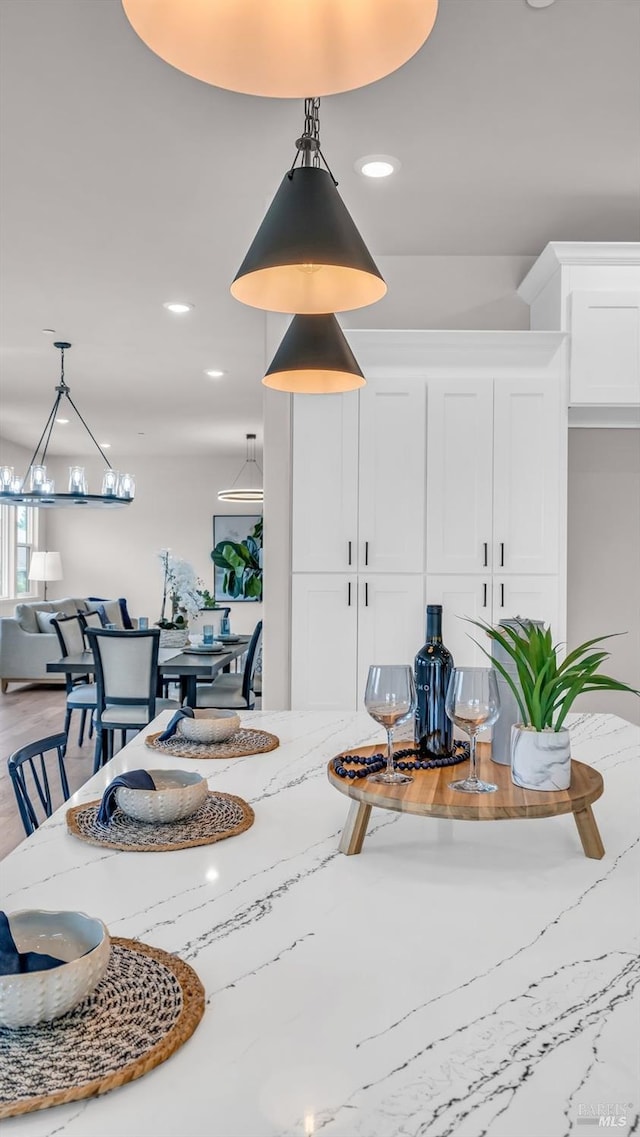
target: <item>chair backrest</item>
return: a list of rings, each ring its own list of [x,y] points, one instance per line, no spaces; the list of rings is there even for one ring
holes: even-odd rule
[[[67,741],[66,733],[60,733],[37,741],[15,751],[8,759],[8,768],[24,828],[27,836],[31,835],[39,826],[38,811],[38,802],[42,815],[41,821],[51,816],[54,807],[47,768],[47,755],[57,752],[57,763],[62,797],[62,801],[66,801],[70,794],[63,757]],[[38,770],[35,759],[39,759]]]
[[[123,704],[147,706],[150,718],[155,716],[155,706],[160,629],[156,628],[143,631],[129,631],[86,628],[86,636],[95,659],[96,671],[98,718],[106,706]]]
[[[57,635],[63,657],[83,652],[85,648],[83,622],[81,615],[73,616],[59,616],[51,620],[51,624]]]
[[[262,634],[262,621],[259,621],[255,628],[248,646],[246,661],[243,675],[242,694],[243,698],[249,707],[251,701],[251,694],[253,686],[253,680],[258,659],[258,653],[261,642]]]

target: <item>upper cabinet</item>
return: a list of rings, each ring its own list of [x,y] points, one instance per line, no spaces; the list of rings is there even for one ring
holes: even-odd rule
[[[424,572],[425,531],[426,389],[423,381],[373,379],[360,392],[320,397],[294,396],[293,417],[292,542],[292,572]]]
[[[570,332],[569,363],[569,405],[578,408],[635,408],[626,421],[635,422],[640,401],[640,243],[553,243],[546,246],[517,291],[531,306],[531,329],[555,329]],[[603,417],[603,425],[610,421]]]

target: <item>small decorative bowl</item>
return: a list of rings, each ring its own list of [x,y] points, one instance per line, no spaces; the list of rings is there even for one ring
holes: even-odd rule
[[[240,729],[241,724],[239,716],[233,710],[220,710],[211,712],[207,718],[183,718],[178,722],[177,732],[188,740],[204,744],[224,741],[228,739]]]
[[[0,975],[0,1026],[12,1029],[51,1021],[69,1012],[92,992],[106,973],[111,953],[111,942],[107,928],[101,920],[73,911],[23,910],[9,915],[10,929],[19,952],[37,951],[65,961],[59,967],[15,975]]]
[[[201,807],[207,796],[208,788],[207,781],[195,772],[176,770],[148,770],[156,788],[152,790],[121,787],[116,791],[116,801],[121,810],[130,817],[139,821],[153,824],[177,821],[192,815]]]

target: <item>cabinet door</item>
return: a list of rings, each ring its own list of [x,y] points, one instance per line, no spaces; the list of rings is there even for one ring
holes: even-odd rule
[[[357,604],[356,577],[345,574],[294,574],[292,578],[292,604],[291,705],[293,710],[354,710],[356,705],[357,632],[358,608]]]
[[[570,404],[623,405],[640,403],[640,292],[574,292],[571,298],[571,335]]]
[[[424,642],[425,628],[424,575],[395,575],[391,576],[371,574],[360,576],[358,586],[359,621],[358,632],[358,705],[362,707],[369,666],[373,664],[407,664],[412,665],[417,652]]]
[[[546,625],[551,626],[554,642],[564,641],[566,634],[564,627],[559,627],[559,578],[555,576],[519,576],[498,576],[494,577],[493,598],[493,621],[497,624],[500,619],[520,617],[543,621]]]
[[[474,641],[485,642],[482,630],[467,622],[465,618],[491,622],[492,606],[492,582],[490,576],[482,577],[471,575],[426,576],[426,602],[443,605],[443,641],[452,654],[455,666],[485,666],[486,658]]]
[[[427,573],[486,573],[490,569],[492,545],[493,381],[489,379],[451,380],[429,380],[427,397]]]
[[[292,518],[292,571],[297,572],[346,572],[351,562],[355,566],[357,550],[358,440],[358,396],[356,392],[338,395],[294,397],[293,425]]]
[[[424,572],[424,546],[426,425],[425,418],[426,387],[424,381],[374,380],[360,391],[359,546],[358,563],[360,571],[404,573]]]
[[[556,379],[496,380],[494,391],[494,573],[556,573],[558,569],[559,546],[560,502],[566,495],[566,471],[562,464],[560,387]]]

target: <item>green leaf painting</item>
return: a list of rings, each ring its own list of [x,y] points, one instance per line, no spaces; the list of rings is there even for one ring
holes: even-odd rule
[[[214,566],[214,587],[216,600],[262,601],[262,566],[263,518],[252,516],[230,516],[223,515],[214,517],[214,546],[211,555]],[[216,540],[221,531],[228,532],[229,535]]]

